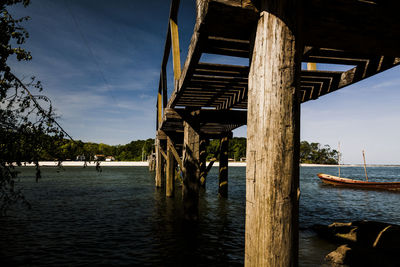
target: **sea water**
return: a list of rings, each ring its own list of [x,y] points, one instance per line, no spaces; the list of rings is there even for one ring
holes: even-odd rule
[[[206,190],[200,192],[199,209],[199,220],[197,224],[190,224],[182,219],[181,188],[177,185],[175,198],[166,198],[164,189],[157,189],[154,185],[154,173],[149,173],[147,167],[103,167],[102,172],[98,172],[92,167],[66,167],[64,171],[57,168],[42,167],[42,179],[36,184],[34,177],[34,168],[24,166],[21,170],[19,185],[32,206],[31,210],[15,207],[6,217],[0,218],[0,260],[3,264],[14,265],[51,265],[56,266],[101,265],[172,266],[242,266],[244,261],[245,213],[245,167],[229,167],[229,198],[223,199],[218,197],[218,168],[213,168],[207,178]],[[323,266],[325,254],[335,249],[335,245],[318,238],[311,228],[315,224],[329,224],[335,221],[343,222],[366,219],[400,224],[400,193],[380,191],[340,188],[322,184],[316,176],[319,172],[337,175],[337,168],[329,167],[302,167],[300,182],[301,191],[300,204],[300,237],[299,260],[300,266]],[[368,169],[369,180],[400,181],[400,167],[377,167]],[[364,168],[352,167],[341,168],[341,176],[364,179]]]

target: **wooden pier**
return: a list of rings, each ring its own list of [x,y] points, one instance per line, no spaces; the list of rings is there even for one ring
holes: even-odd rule
[[[185,217],[189,220],[197,220],[199,190],[206,182],[207,168],[205,161],[205,145],[208,139],[220,139],[219,196],[228,198],[228,168],[227,153],[228,143],[234,129],[247,124],[246,212],[245,266],[298,266],[298,233],[300,110],[301,103],[316,99],[398,65],[400,61],[400,21],[397,17],[399,5],[394,1],[366,0],[253,0],[196,0],[197,16],[186,60],[182,69],[179,54],[178,18],[179,0],[172,0],[160,76],[157,100],[156,149],[155,153],[156,167],[155,185],[160,188],[165,183],[167,197],[174,197],[175,165],[179,166],[183,174],[182,198]],[[249,64],[242,66],[200,62],[201,54],[214,54],[249,59]],[[171,95],[168,99],[166,67],[171,51],[174,74],[174,87]],[[331,71],[315,68],[315,63],[337,64],[349,66],[347,71]],[[302,69],[302,63],[310,63],[306,69]]]

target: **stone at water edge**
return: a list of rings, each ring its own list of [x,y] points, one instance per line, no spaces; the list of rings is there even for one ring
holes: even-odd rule
[[[330,252],[325,258],[326,261],[337,264],[345,264],[346,262],[346,256],[351,250],[351,248],[346,245],[343,245],[339,247],[334,251]]]

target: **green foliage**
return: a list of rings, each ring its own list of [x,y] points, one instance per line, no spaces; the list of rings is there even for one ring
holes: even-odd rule
[[[337,164],[338,151],[332,149],[328,145],[322,146],[318,143],[309,143],[306,141],[302,141],[300,144],[300,163],[325,164]],[[229,140],[228,157],[237,161],[246,156],[246,138],[233,138]],[[207,155],[207,161],[214,157],[219,159],[219,152],[220,140],[216,139],[210,141],[206,149]]]
[[[93,161],[95,155],[101,154],[107,156],[113,156],[118,161],[141,161],[142,159],[146,160],[148,155],[152,153],[154,143],[154,139],[141,140],[133,141],[125,145],[119,145],[113,146],[101,143],[99,144],[90,142],[86,143],[79,141],[72,141],[64,139],[63,141],[55,140],[51,150],[46,150],[41,153],[39,160],[59,160],[63,161],[68,160],[75,160],[77,156],[83,155],[87,161]]]
[[[246,138],[242,137],[238,138],[235,137],[229,140],[228,153],[228,158],[234,159],[235,161],[239,161],[241,157],[246,157]],[[212,139],[206,147],[207,159],[208,160],[215,158],[219,159],[220,140],[216,139]]]
[[[330,145],[326,145],[322,147],[319,143],[309,143],[306,141],[302,141],[300,144],[300,159],[301,163],[324,164],[337,164],[338,152],[339,151],[333,150],[328,146]]]
[[[15,186],[16,182],[17,172],[14,168],[15,164],[20,165],[22,161],[37,162],[42,154],[51,147],[56,142],[60,142],[63,138],[55,119],[51,103],[49,99],[43,95],[32,94],[31,92],[38,92],[42,91],[42,84],[33,77],[27,81],[21,81],[14,73],[8,63],[9,58],[14,57],[20,62],[28,61],[32,59],[30,52],[21,47],[29,36],[28,32],[24,28],[21,23],[28,20],[30,17],[15,18],[9,13],[8,8],[13,5],[20,4],[27,6],[30,0],[8,0],[0,2],[0,213],[4,214],[11,205],[19,201],[28,205],[21,193]],[[40,178],[40,170],[37,169],[36,179]],[[43,103],[48,108],[43,108],[39,103]]]

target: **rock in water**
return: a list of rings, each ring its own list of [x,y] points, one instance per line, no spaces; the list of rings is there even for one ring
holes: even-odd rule
[[[345,264],[346,262],[346,255],[350,250],[351,252],[351,247],[350,249],[347,245],[343,245],[339,247],[334,251],[330,252],[325,258],[326,261],[337,264]]]
[[[325,259],[333,264],[345,264],[351,266],[400,266],[398,259],[400,252],[400,226],[380,222],[366,221],[357,221],[348,223],[334,223],[328,226],[320,225],[315,225],[314,230],[322,237],[343,245],[339,246],[336,250],[328,254]]]

